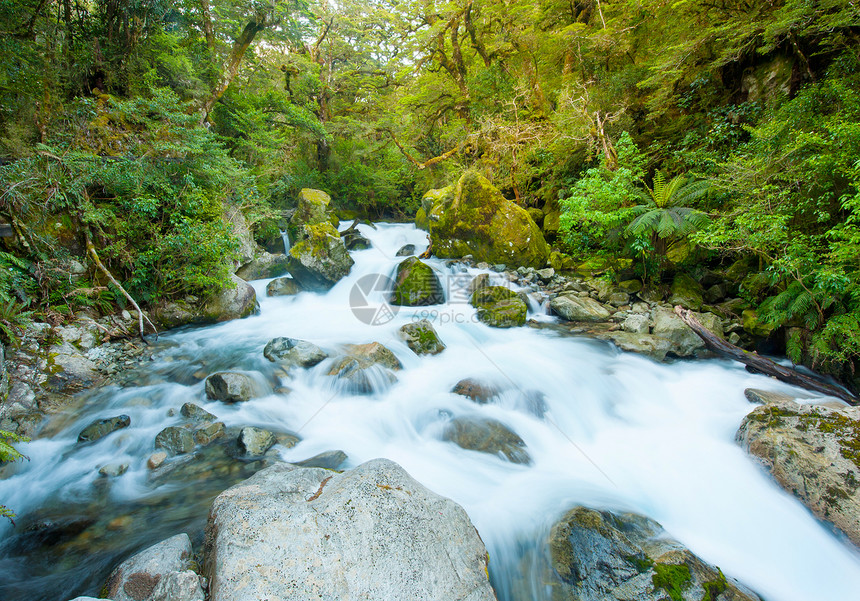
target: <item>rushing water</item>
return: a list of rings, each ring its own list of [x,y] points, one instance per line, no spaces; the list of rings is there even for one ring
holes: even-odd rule
[[[260,467],[235,461],[217,468],[200,461],[176,478],[152,482],[145,463],[160,429],[184,421],[175,412],[185,401],[199,404],[230,426],[253,425],[299,434],[301,443],[280,453],[285,460],[298,461],[327,450],[343,449],[351,466],[379,456],[401,463],[418,481],[464,506],[491,552],[491,579],[501,600],[514,601],[549,599],[549,592],[533,574],[541,562],[522,559],[524,551],[540,559],[549,526],[574,504],[640,513],[659,521],[672,537],[771,601],[833,601],[857,599],[860,588],[860,556],[781,489],[734,443],[734,435],[744,415],[753,408],[742,395],[745,387],[792,390],[730,362],[712,360],[660,364],[595,341],[564,335],[550,328],[493,329],[478,323],[459,286],[478,272],[430,260],[448,289],[448,304],[376,313],[386,294],[373,275],[391,276],[399,260],[394,253],[407,242],[426,248],[426,234],[406,225],[380,225],[377,230],[359,226],[374,248],[355,252],[352,273],[329,292],[267,299],[264,281],[254,282],[262,308],[259,316],[203,328],[181,330],[163,336],[148,370],[135,386],[91,391],[82,401],[82,408],[51,423],[53,435],[20,447],[31,458],[0,484],[0,501],[20,513],[19,527],[0,526],[0,599],[62,601],[83,593],[96,594],[109,569],[133,551],[185,529],[198,547],[209,501],[219,490]],[[265,343],[278,335],[309,340],[332,352],[345,343],[381,342],[396,354],[404,366],[393,386],[368,396],[345,394],[325,374],[331,361],[286,375],[261,356]],[[534,462],[529,466],[511,464],[495,456],[464,450],[440,439],[445,424],[454,416],[479,415],[499,420],[521,435]],[[201,377],[221,369],[253,371],[267,394],[233,406],[206,400]],[[448,349],[435,357],[418,357],[395,335],[400,326],[420,317],[430,318]],[[93,419],[124,413],[131,417],[132,426],[86,447],[75,445],[76,434]],[[482,406],[449,392],[465,376],[492,381],[505,390],[495,402]],[[111,484],[96,474],[99,466],[127,462],[131,469]],[[541,392],[547,409],[542,415],[522,399]],[[535,304],[533,318],[551,323]]]

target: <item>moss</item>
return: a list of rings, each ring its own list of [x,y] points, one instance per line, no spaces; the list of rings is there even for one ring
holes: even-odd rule
[[[644,553],[640,553],[635,555],[624,556],[624,559],[634,567],[638,573],[646,573],[654,567],[654,561]]]
[[[721,570],[718,569],[718,577],[716,580],[703,582],[702,586],[705,592],[701,601],[717,601],[718,596],[727,590],[727,582],[725,577]]]
[[[479,320],[493,327],[511,327],[520,326],[525,323],[527,312],[527,306],[516,293],[502,286],[487,286],[476,289],[469,302],[476,308]]]
[[[392,304],[403,306],[424,306],[444,303],[444,293],[438,278],[431,267],[415,257],[410,257],[399,264],[395,282],[395,288],[392,295]]]
[[[690,586],[692,579],[690,570],[686,565],[680,564],[657,564],[653,567],[655,572],[652,578],[652,582],[655,588],[661,589],[665,590],[673,601],[684,601],[683,596],[683,591]]]

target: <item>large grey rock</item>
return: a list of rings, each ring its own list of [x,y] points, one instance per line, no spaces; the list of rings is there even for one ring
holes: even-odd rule
[[[301,288],[295,280],[291,277],[281,277],[273,280],[267,284],[266,291],[267,296],[291,296],[301,292]]]
[[[276,442],[275,435],[269,431],[258,427],[248,426],[241,429],[237,442],[239,449],[243,457],[249,458],[263,456]]]
[[[218,372],[207,377],[205,384],[205,388],[206,394],[209,399],[232,403],[248,401],[256,396],[258,392],[256,383],[251,377],[246,374],[238,372]]]
[[[446,347],[439,338],[437,333],[430,322],[423,318],[422,320],[404,325],[398,331],[399,337],[404,340],[411,350],[419,355],[434,355],[442,352]]]
[[[181,415],[193,421],[214,421],[217,419],[215,415],[205,410],[200,406],[186,401],[182,406],[180,410]]]
[[[638,333],[623,331],[613,331],[600,335],[601,338],[611,341],[620,349],[624,351],[637,353],[646,355],[658,361],[663,361],[669,353],[676,351],[676,346],[672,341],[662,337],[643,333]]]
[[[607,320],[611,314],[609,310],[597,301],[588,297],[582,297],[572,294],[564,294],[558,296],[550,302],[552,311],[567,321],[588,322],[599,322]]]
[[[402,365],[392,351],[380,343],[374,342],[365,344],[345,346],[346,354],[335,361],[328,371],[328,375],[336,377],[345,390],[359,394],[366,394],[384,389],[397,380],[396,376],[392,372],[402,369]]]
[[[231,279],[220,293],[206,302],[202,308],[202,321],[210,321],[219,322],[246,317],[259,312],[259,306],[256,299],[256,293],[253,287],[236,275],[231,275]],[[194,318],[195,322],[201,320],[201,318]]]
[[[84,428],[79,434],[77,442],[92,442],[98,440],[119,429],[125,428],[129,426],[131,421],[129,416],[124,415],[99,419],[94,421]]]
[[[48,351],[48,378],[44,387],[51,391],[62,393],[74,393],[90,387],[101,379],[96,364],[86,356],[74,345],[68,342],[52,345]]]
[[[183,533],[168,539],[148,548],[120,564],[111,574],[105,587],[108,597],[116,601],[203,601],[204,597],[198,576],[189,569],[192,558],[192,547],[188,535]]]
[[[277,464],[259,472],[250,479],[223,492],[213,503],[207,530],[206,574],[210,580],[210,601],[258,601],[262,599],[316,599],[330,601],[367,599],[377,601],[494,601],[495,597],[487,579],[487,552],[464,510],[451,500],[436,495],[411,478],[400,466],[386,459],[376,459],[339,475],[328,470]]]
[[[195,437],[191,430],[176,426],[169,426],[158,433],[155,438],[155,447],[163,449],[171,455],[178,455],[191,452],[195,446]]]
[[[636,334],[648,333],[650,329],[651,321],[647,315],[641,314],[631,314],[622,323],[622,328],[624,331]]]
[[[680,305],[688,309],[695,311],[701,310],[703,303],[703,297],[704,291],[701,285],[697,281],[687,274],[677,274],[673,280],[671,288],[671,295],[668,302],[673,305]]]
[[[704,342],[669,307],[659,306],[653,310],[653,326],[651,331],[653,335],[670,341],[673,345],[671,352],[679,357],[691,356],[705,348]],[[723,337],[723,331],[721,321],[711,313],[692,313],[696,318],[707,328],[719,337]]]
[[[303,226],[304,238],[291,247],[288,259],[288,270],[292,276],[304,290],[321,292],[329,290],[341,279],[349,273],[354,262],[335,228],[330,223],[320,223],[315,225]]]
[[[526,450],[524,441],[515,433],[499,421],[488,418],[467,416],[453,419],[446,427],[442,434],[443,439],[452,442],[465,449],[501,456],[514,463],[529,465],[532,459]]]
[[[236,275],[243,280],[248,281],[271,278],[283,275],[287,272],[287,257],[282,254],[277,254],[263,253],[243,265],[236,271]]]
[[[756,601],[759,597],[725,577],[719,569],[706,563],[676,542],[666,537],[661,526],[648,518],[630,513],[618,514],[581,507],[576,507],[566,514],[551,530],[549,545],[552,570],[559,599],[606,601],[713,601]]]
[[[780,485],[799,499],[819,518],[830,522],[847,535],[854,544],[860,546],[860,430],[860,408],[833,408],[809,404],[799,404],[782,396],[759,392],[753,398],[770,403],[757,408],[745,417],[737,433],[737,439],[741,446],[769,471]]]
[[[280,337],[271,340],[264,348],[263,354],[270,361],[287,365],[297,365],[301,367],[308,368],[318,364],[329,356],[326,352],[311,342],[284,337]]]

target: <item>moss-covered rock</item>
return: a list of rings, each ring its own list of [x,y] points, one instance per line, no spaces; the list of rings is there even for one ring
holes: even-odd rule
[[[287,269],[287,257],[282,254],[277,254],[263,253],[243,265],[236,271],[236,275],[243,280],[248,281],[278,277],[286,273]]]
[[[447,258],[457,258],[469,254],[477,261],[514,266],[543,267],[547,262],[550,250],[539,228],[525,210],[507,199],[485,178],[473,171],[468,171],[460,179],[453,191],[446,189],[434,191],[433,199],[435,203],[428,214],[434,254]]]
[[[392,292],[391,304],[403,306],[424,306],[444,303],[445,299],[442,286],[435,272],[430,266],[413,256],[402,261],[398,266],[395,278],[395,286]]]
[[[325,223],[331,224],[331,218],[333,214],[330,210],[331,198],[326,192],[320,190],[305,188],[300,191],[298,197],[298,205],[289,222],[288,227],[289,238],[294,244],[307,236],[303,226]]]
[[[419,355],[434,355],[442,352],[446,347],[439,338],[437,333],[430,322],[425,319],[412,323],[406,324],[400,328],[399,333],[400,338],[405,341],[411,350]]]
[[[673,305],[680,305],[685,308],[695,311],[700,311],[703,304],[703,295],[704,291],[701,285],[697,281],[687,274],[682,273],[675,276],[672,283],[669,303]]]
[[[304,290],[315,291],[326,291],[348,274],[354,263],[337,231],[331,224],[327,222],[304,226],[305,238],[292,246],[289,254],[288,271]]]
[[[492,327],[504,328],[520,326],[526,322],[527,307],[524,301],[513,291],[503,286],[484,286],[476,289],[473,293],[470,300],[471,305],[477,309],[477,316],[480,321]]]
[[[223,288],[221,292],[207,301],[203,306],[201,314],[195,315],[192,321],[199,322],[219,322],[246,317],[255,314],[259,311],[259,306],[254,288],[237,276],[233,275],[230,282]]]
[[[747,309],[742,311],[742,321],[744,331],[753,336],[764,338],[768,337],[776,327],[772,324],[766,323],[760,319],[756,310],[752,309]]]

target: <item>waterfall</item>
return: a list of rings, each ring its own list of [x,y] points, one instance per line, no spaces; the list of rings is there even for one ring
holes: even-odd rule
[[[355,291],[362,278],[392,277],[399,260],[394,254],[406,243],[424,251],[427,235],[411,226],[379,224],[377,230],[359,224],[360,233],[372,241],[372,249],[355,253],[352,273],[325,294],[302,293],[291,297],[266,297],[266,280],[253,282],[262,309],[259,315],[206,327],[168,332],[153,347],[154,358],[137,384],[90,391],[76,412],[55,417],[51,437],[18,446],[31,460],[12,465],[13,475],[0,483],[0,501],[16,510],[23,525],[31,514],[47,520],[88,503],[98,510],[75,512],[97,522],[83,550],[70,545],[63,557],[33,551],[10,525],[0,523],[0,541],[17,536],[19,552],[0,542],[0,599],[65,601],[76,594],[96,593],[107,572],[132,551],[182,531],[200,536],[208,501],[221,470],[212,468],[201,482],[153,482],[145,461],[154,451],[154,436],[165,427],[184,423],[178,411],[185,401],[198,404],[231,427],[249,425],[296,433],[302,440],[292,448],[279,448],[283,460],[298,461],[335,448],[348,453],[348,468],[378,456],[395,460],[423,485],[462,504],[488,547],[492,582],[501,601],[549,601],[547,587],[531,577],[521,550],[541,547],[553,522],[575,505],[641,513],[661,523],[669,535],[771,601],[845,600],[855,598],[860,586],[860,558],[769,477],[733,440],[742,418],[755,407],[744,398],[744,388],[755,387],[790,392],[797,390],[723,360],[681,361],[665,365],[593,340],[566,335],[549,328],[492,329],[478,322],[462,289],[481,270],[427,260],[441,278],[449,302],[434,307],[390,307],[384,286],[363,286],[358,308]],[[327,373],[335,359],[286,374],[262,356],[264,344],[279,335],[308,340],[335,355],[342,344],[380,342],[392,350],[403,364],[396,381],[365,395],[335,384]],[[474,415],[499,420],[524,440],[532,465],[513,464],[495,456],[462,449],[442,439],[441,432],[453,417]],[[249,372],[266,384],[264,397],[230,405],[205,399],[203,376],[227,369]],[[416,356],[396,334],[401,325],[423,318],[430,320],[448,349],[436,356]],[[123,413],[131,417],[131,426],[90,445],[76,445],[77,433],[94,419]],[[451,392],[456,382],[469,377],[490,381],[502,390],[495,400],[481,406]],[[107,489],[98,467],[119,461],[130,468]],[[128,507],[128,531],[99,515],[115,505]],[[537,303],[529,317],[552,322]],[[546,411],[538,411],[523,399],[541,397]],[[367,320],[354,310],[378,307]]]
[[[291,245],[289,237],[288,231],[289,230],[285,229],[280,231],[283,243],[284,249],[284,253],[288,255],[290,251]]]

